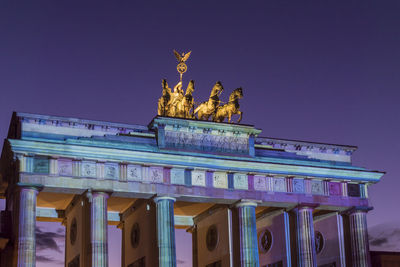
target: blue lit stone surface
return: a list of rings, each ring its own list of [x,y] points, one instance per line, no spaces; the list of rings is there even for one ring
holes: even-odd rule
[[[176,250],[175,239],[174,216],[174,205],[175,199],[168,197],[157,197],[153,200],[156,202],[157,224],[157,234],[159,254],[159,267],[176,267]]]
[[[255,208],[257,204],[253,202],[242,202],[237,205],[239,217],[240,243],[240,252],[241,266],[248,267],[259,267],[259,263],[258,244],[257,238],[256,219]]]

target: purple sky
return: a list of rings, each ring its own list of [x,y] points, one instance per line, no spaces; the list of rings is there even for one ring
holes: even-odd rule
[[[192,79],[196,80],[195,101],[205,101],[215,81],[221,80],[225,88],[224,101],[234,88],[241,86],[245,89],[241,105],[244,114],[242,122],[263,129],[263,136],[321,142],[356,145],[360,147],[354,156],[354,164],[387,172],[382,181],[370,189],[371,204],[376,208],[368,215],[369,226],[390,225],[396,229],[400,228],[400,215],[398,211],[400,179],[400,144],[397,139],[400,135],[400,74],[400,1],[336,1],[255,1],[234,3],[230,1],[109,1],[17,1],[2,0],[0,6],[0,137],[5,138],[12,111],[20,111],[146,125],[156,114],[157,100],[161,93],[161,78],[166,78],[172,86],[177,82],[176,61],[171,50],[193,51],[188,63],[189,70],[184,76],[185,83]]]

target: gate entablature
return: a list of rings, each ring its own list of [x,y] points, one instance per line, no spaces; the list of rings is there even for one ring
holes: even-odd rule
[[[15,114],[12,124],[16,132],[10,134],[5,146],[18,165],[17,177],[2,176],[10,183],[40,184],[45,192],[60,192],[80,194],[89,189],[99,189],[114,192],[112,196],[145,198],[149,198],[156,194],[170,194],[183,201],[213,202],[231,204],[242,198],[260,200],[260,205],[289,207],[299,202],[317,202],[323,207],[367,205],[367,185],[378,181],[384,173],[370,171],[347,164],[313,159],[280,149],[269,148],[259,142],[258,146],[253,145],[260,131],[252,126],[220,123],[161,117],[156,117],[149,127],[47,116],[28,114]],[[232,143],[233,139],[240,139],[244,145],[242,150]],[[209,140],[202,145],[198,145],[197,140]],[[223,141],[226,137],[234,138],[228,142]],[[7,157],[3,154],[3,165]]]

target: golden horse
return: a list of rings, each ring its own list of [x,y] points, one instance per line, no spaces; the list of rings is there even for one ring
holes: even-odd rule
[[[228,118],[228,122],[231,123],[231,118],[233,114],[239,114],[240,116],[237,122],[238,124],[241,120],[242,118],[242,112],[238,109],[240,108],[239,101],[243,96],[242,88],[236,88],[231,94],[229,98],[229,102],[223,106],[219,106],[213,116],[212,120],[215,122],[223,122],[225,118]]]
[[[209,117],[214,114],[216,110],[220,103],[219,96],[222,93],[223,89],[222,83],[218,81],[213,87],[210,95],[209,100],[202,103],[194,110],[194,114],[197,113],[197,118],[201,120],[208,120]]]

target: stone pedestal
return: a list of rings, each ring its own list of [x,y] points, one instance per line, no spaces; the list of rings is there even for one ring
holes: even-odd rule
[[[357,267],[367,267],[371,266],[370,260],[367,227],[367,220],[366,218],[367,212],[371,209],[367,207],[356,207],[348,212],[349,219],[350,225],[350,230],[352,261],[352,266]]]
[[[17,252],[17,262],[16,266],[21,267],[32,267],[36,266],[36,238],[35,234],[36,220],[36,204],[38,189],[31,187],[23,187],[19,189],[18,222],[18,228],[17,239],[15,244]]]
[[[90,240],[91,244],[91,252],[92,266],[99,267],[108,267],[108,252],[107,229],[108,225],[107,216],[107,200],[109,196],[108,193],[102,192],[93,192],[91,195],[91,199],[90,210],[91,218],[90,222],[91,230]]]
[[[175,240],[174,217],[174,205],[175,199],[170,197],[156,197],[154,200],[156,204],[157,233],[157,240],[159,255],[159,267],[176,267],[176,253]]]
[[[296,230],[297,252],[297,266],[302,267],[317,267],[316,260],[315,237],[314,231],[313,220],[313,215],[312,213],[315,206],[311,205],[300,205],[294,209],[296,220]]]
[[[243,201],[236,205],[238,210],[240,238],[240,261],[242,267],[259,267],[259,260],[258,247],[257,236],[256,219],[255,208],[257,205],[257,203],[249,201]]]

